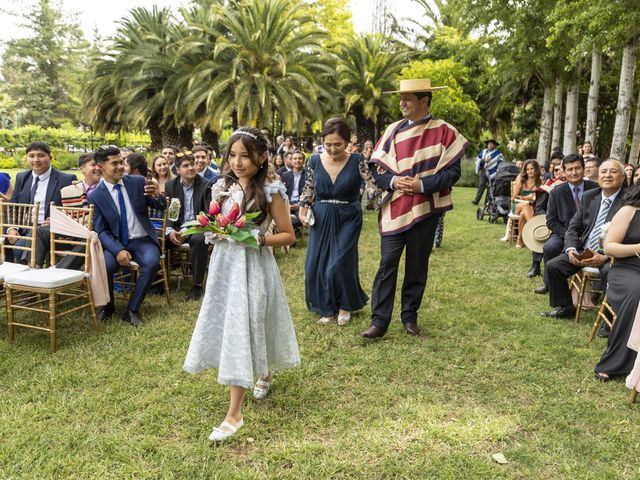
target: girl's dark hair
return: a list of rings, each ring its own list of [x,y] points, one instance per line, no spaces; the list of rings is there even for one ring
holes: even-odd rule
[[[348,144],[351,138],[351,131],[347,123],[341,118],[332,118],[326,121],[323,128],[321,135],[323,139],[330,134],[337,134]]]
[[[524,185],[528,178],[527,172],[527,168],[529,165],[533,165],[536,173],[535,180],[535,185],[540,186],[542,182],[541,177],[541,172],[539,163],[535,160],[531,159],[525,162],[522,168],[522,172],[520,175],[521,184]]]
[[[275,168],[277,169],[285,165],[284,158],[281,154],[278,154],[274,156],[273,163]],[[277,160],[279,157],[282,162],[281,165],[277,165]]]
[[[623,205],[629,205],[638,208],[640,207],[640,182],[638,182],[626,189],[624,194],[623,201]]]
[[[268,212],[268,204],[264,190],[264,186],[267,178],[268,170],[266,161],[261,164],[260,159],[268,150],[268,142],[259,129],[248,127],[239,127],[232,135],[227,144],[223,159],[223,173],[237,180],[237,177],[229,165],[228,159],[232,145],[239,141],[247,150],[253,163],[258,169],[255,175],[250,179],[248,188],[245,191],[245,207],[247,212],[253,212],[260,211],[262,214],[254,220],[256,224],[260,224],[264,219]],[[228,189],[234,182],[229,178],[225,178],[225,187]]]

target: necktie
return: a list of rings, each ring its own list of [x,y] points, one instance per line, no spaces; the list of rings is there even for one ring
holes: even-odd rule
[[[120,240],[122,244],[126,247],[129,241],[129,235],[127,219],[127,214],[126,207],[123,194],[121,190],[122,186],[119,184],[115,184],[114,187],[117,192],[119,208],[120,210]]]
[[[579,208],[580,204],[579,191],[580,191],[579,187],[576,186],[573,188],[574,192],[574,200],[576,208],[577,209]]]
[[[27,202],[31,204],[34,203],[35,197],[36,192],[39,184],[40,179],[39,176],[36,176],[30,191],[29,202]]]
[[[600,239],[602,228],[605,223],[607,215],[609,211],[611,204],[611,199],[607,199],[602,200],[600,207],[598,215],[592,231],[590,237],[590,241],[588,246],[592,251],[596,252],[600,250]]]

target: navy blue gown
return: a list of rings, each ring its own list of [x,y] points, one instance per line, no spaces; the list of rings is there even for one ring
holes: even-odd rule
[[[340,309],[351,311],[360,309],[367,303],[368,299],[360,284],[358,269],[358,241],[362,226],[362,210],[360,202],[360,189],[361,179],[359,165],[362,155],[353,153],[337,176],[334,184],[323,166],[319,155],[315,155],[310,158],[308,168],[313,171],[313,183],[315,198],[312,208],[315,219],[315,223],[310,229],[306,260],[305,291],[308,309],[323,316],[334,316]]]

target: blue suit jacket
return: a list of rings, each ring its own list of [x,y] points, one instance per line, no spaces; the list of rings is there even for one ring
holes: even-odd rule
[[[549,229],[554,233],[563,238],[571,220],[577,211],[573,196],[572,185],[567,182],[553,189],[549,194],[546,212],[546,222]],[[583,199],[585,192],[598,187],[598,184],[589,180],[585,180],[584,184]]]
[[[98,235],[103,247],[115,256],[122,250],[126,249],[119,238],[120,218],[110,193],[106,185],[102,181],[88,198],[88,203],[94,205],[94,217],[93,228]],[[155,230],[149,218],[148,207],[160,210],[164,210],[166,203],[163,195],[156,200],[149,196],[144,195],[145,178],[137,176],[124,176],[123,180],[125,188],[137,218],[140,222],[152,241],[160,247]]]
[[[73,181],[77,180],[75,175],[64,173],[52,168],[46,192],[44,205],[40,205],[44,208],[44,216],[46,220],[50,215],[50,203],[53,202],[58,206],[62,206],[61,193],[61,188],[71,185]],[[32,170],[27,170],[17,174],[13,192],[11,198],[11,202],[22,203],[29,203],[32,180]]]
[[[286,186],[286,190],[287,196],[291,203],[291,200],[294,188],[294,175],[293,171],[287,171],[282,174],[282,180]],[[306,171],[307,170],[303,169],[301,175],[298,187],[298,192],[299,198],[303,191],[306,179]]]

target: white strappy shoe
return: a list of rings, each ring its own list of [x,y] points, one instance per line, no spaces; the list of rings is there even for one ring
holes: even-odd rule
[[[232,436],[242,427],[244,423],[242,418],[239,423],[235,426],[230,423],[226,421],[222,422],[219,427],[215,427],[212,431],[208,438],[211,441],[216,442],[220,442],[225,440]]]
[[[348,324],[351,318],[351,316],[350,312],[345,313],[347,314],[339,314],[337,318],[337,324],[340,326],[344,326]]]
[[[259,400],[263,400],[268,394],[270,390],[270,386],[273,378],[271,377],[268,381],[261,378],[258,379],[254,387],[253,391],[253,395],[254,399]]]

